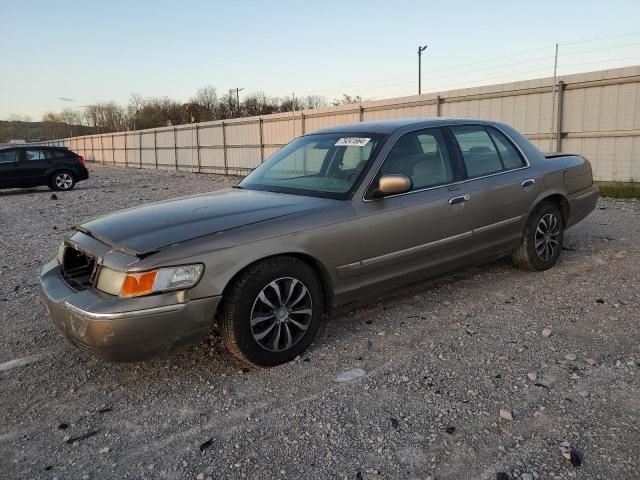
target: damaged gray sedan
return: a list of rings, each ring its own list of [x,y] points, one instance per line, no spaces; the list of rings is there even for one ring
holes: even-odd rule
[[[56,258],[44,266],[41,276],[43,295],[52,321],[73,344],[102,358],[117,361],[141,360],[202,341],[216,321],[228,349],[241,360],[265,367],[290,361],[310,346],[329,308],[488,259],[510,256],[517,266],[534,271],[554,266],[562,250],[564,231],[592,212],[599,197],[588,160],[578,155],[544,155],[512,127],[494,122],[444,119],[415,119],[362,123],[322,130],[297,138],[248,175],[237,187],[133,208],[83,223],[61,244]]]

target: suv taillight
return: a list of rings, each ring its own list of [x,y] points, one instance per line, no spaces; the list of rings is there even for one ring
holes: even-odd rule
[[[84,167],[86,166],[85,164],[85,160],[83,156],[78,155],[77,158],[77,159],[82,166]]]

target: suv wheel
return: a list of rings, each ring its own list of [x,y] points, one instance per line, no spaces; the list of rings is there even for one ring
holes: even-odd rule
[[[323,294],[321,285],[314,271],[303,261],[290,257],[276,257],[256,263],[243,272],[233,283],[225,294],[219,317],[220,327],[223,341],[228,350],[242,361],[260,366],[272,366],[288,362],[306,350],[313,340],[321,324],[323,312]]]
[[[562,215],[559,209],[554,203],[544,202],[535,208],[526,223],[520,245],[512,255],[512,259],[516,266],[530,271],[540,271],[548,269],[555,265],[561,253],[564,235],[564,223]]]
[[[73,189],[75,185],[75,178],[72,172],[66,171],[59,171],[61,172],[56,172],[52,175],[50,183],[50,188],[53,190],[64,191],[68,191]]]

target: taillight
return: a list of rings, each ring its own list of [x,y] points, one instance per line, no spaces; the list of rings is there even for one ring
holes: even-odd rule
[[[77,158],[77,159],[82,166],[85,167],[85,160],[83,156],[78,155]]]

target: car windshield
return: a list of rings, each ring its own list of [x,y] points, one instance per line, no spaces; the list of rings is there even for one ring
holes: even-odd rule
[[[349,134],[319,134],[300,137],[285,146],[252,172],[239,184],[240,188],[271,191],[341,199],[348,197],[357,184],[367,165],[383,140],[383,136],[360,133],[351,133]]]

